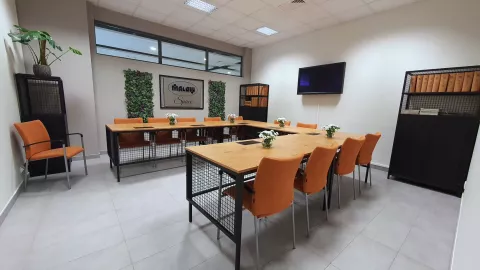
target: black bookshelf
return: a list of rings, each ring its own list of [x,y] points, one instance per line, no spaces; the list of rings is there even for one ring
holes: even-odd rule
[[[265,84],[255,83],[257,84],[248,84],[240,85],[239,111],[239,115],[242,116],[246,120],[253,120],[258,121],[267,122],[268,114],[269,92],[269,85]]]
[[[61,78],[57,77],[39,77],[28,74],[16,74],[15,77],[17,86],[20,114],[20,118],[22,122],[26,122],[36,120],[40,120],[45,126],[52,140],[63,140],[67,146],[69,146],[68,127],[63,85]],[[65,172],[65,164],[63,158],[49,159],[48,174],[60,173]],[[39,176],[45,174],[45,159],[38,161],[29,162],[29,168],[30,176]],[[52,143],[52,148],[62,148],[62,143]]]
[[[453,68],[411,71],[406,72],[402,93],[388,175],[389,178],[398,180],[440,191],[460,197],[464,190],[464,184],[467,178],[480,121],[480,92],[434,92],[416,92],[412,89],[415,85],[414,80],[420,76],[433,76],[442,74],[474,72],[480,71],[480,66],[470,66]],[[431,109],[439,109],[439,115],[421,115],[416,112],[422,108]]]

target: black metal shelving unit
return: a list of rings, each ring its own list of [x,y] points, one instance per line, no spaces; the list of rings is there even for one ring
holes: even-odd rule
[[[257,84],[248,84],[240,85],[239,111],[239,115],[242,116],[246,120],[254,120],[258,121],[267,122],[268,114],[269,92],[269,85],[265,84],[255,83]]]
[[[443,74],[474,72],[480,71],[480,66],[412,71],[406,72],[399,111],[388,175],[391,178],[440,191],[460,197],[464,190],[464,183],[467,178],[480,121],[480,92],[414,92],[409,89],[415,85],[412,78],[420,76],[429,76]],[[440,110],[439,115],[428,115],[412,114],[412,110],[419,110],[423,108]]]

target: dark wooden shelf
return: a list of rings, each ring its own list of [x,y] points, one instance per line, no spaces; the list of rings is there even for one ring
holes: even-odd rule
[[[427,96],[463,96],[476,95],[480,95],[480,92],[424,92],[416,93],[418,92],[415,92],[411,93],[403,93],[404,95],[408,95]]]

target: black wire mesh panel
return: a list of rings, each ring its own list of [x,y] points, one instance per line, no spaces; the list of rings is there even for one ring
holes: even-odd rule
[[[234,234],[235,214],[235,201],[229,196],[222,195],[224,190],[229,187],[235,187],[235,179],[230,175],[223,171],[218,167],[213,164],[206,161],[195,156],[192,156],[192,200],[196,203],[222,226],[233,235]]]
[[[30,103],[31,109],[31,114],[63,114],[62,110],[61,103],[59,81],[52,81],[32,79],[28,79],[27,81],[29,92]]]

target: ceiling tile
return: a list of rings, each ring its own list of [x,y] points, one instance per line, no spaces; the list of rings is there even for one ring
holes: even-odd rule
[[[373,12],[368,6],[359,6],[361,7],[354,8],[338,14],[334,16],[336,16],[341,21],[348,21],[360,18],[365,17],[374,13]]]
[[[264,0],[262,1],[274,7],[277,7],[281,5],[292,1],[290,0]]]
[[[186,30],[189,32],[190,32],[201,35],[206,36],[208,36],[214,32],[214,30],[212,29],[207,28],[203,27],[198,24],[196,24]]]
[[[229,3],[229,2],[233,0],[202,0],[204,1],[216,6],[216,7],[220,7],[225,5]],[[181,0],[184,1],[186,0]]]
[[[289,2],[279,5],[278,8],[283,11],[292,11],[297,9],[305,5],[306,4],[298,3],[293,3],[289,1]]]
[[[226,5],[226,6],[232,9],[240,12],[246,15],[249,15],[265,6],[267,4],[265,4],[260,0],[234,0],[230,2]]]
[[[221,7],[216,10],[210,14],[210,18],[211,17],[223,23],[232,23],[240,19],[245,16],[241,13],[237,11],[231,9],[227,7]]]
[[[298,21],[305,23],[309,23],[319,19],[328,17],[330,14],[322,8],[313,4],[304,4],[298,8],[289,13],[290,17]]]
[[[294,29],[295,29],[302,26],[302,24],[297,22],[293,20],[278,20],[275,22],[269,23],[269,27],[275,30],[280,32],[287,31],[294,31]]]
[[[402,5],[409,4],[415,2],[415,0],[378,0],[369,4],[370,6],[373,10],[378,12],[387,10],[392,9],[398,7]]]
[[[250,42],[265,38],[265,35],[260,34],[256,34],[258,33],[251,31],[249,31],[239,36],[241,38],[246,40]]]
[[[233,45],[242,46],[249,42],[245,40],[237,37],[233,37],[235,38],[228,40],[228,43],[235,44]]]
[[[377,0],[362,0],[366,3],[370,3],[375,1]]]
[[[169,15],[170,14],[175,10],[181,7],[181,6],[174,2],[168,1],[163,1],[161,2],[157,0],[141,0],[140,5],[140,7],[142,7],[150,10]]]
[[[165,19],[167,15],[142,7],[138,7],[138,9],[134,12],[133,16],[146,20],[153,22],[160,23]]]
[[[239,20],[235,22],[235,25],[248,30],[255,30],[265,25],[264,24],[264,23],[257,20],[253,18],[249,17],[245,17],[245,18]]]
[[[248,31],[244,29],[233,24],[229,24],[231,25],[225,25],[219,30],[222,32],[227,33],[233,36],[238,36],[243,34],[247,32]]]
[[[308,25],[317,30],[326,28],[327,27],[335,25],[340,23],[341,22],[337,19],[333,17],[329,17],[321,19],[320,19],[310,23]]]
[[[172,26],[171,27],[183,30],[188,28],[192,26],[194,23],[190,21],[180,20],[177,17],[173,16],[169,16],[161,23],[168,26]]]
[[[214,30],[218,30],[222,28],[225,25],[219,21],[207,16],[196,24],[206,28]]]
[[[363,5],[367,5],[361,0],[331,0],[320,5],[323,7],[329,12],[334,14],[338,13],[358,7]]]
[[[126,14],[131,15],[132,15],[137,8],[139,4],[137,0],[100,0],[99,2],[99,6],[115,11]]]
[[[204,18],[205,18],[207,13],[199,12],[194,11],[192,8],[186,8],[180,7],[173,11],[169,16],[171,18],[176,18],[179,20],[187,21],[195,23],[198,22]]]
[[[217,40],[225,41],[229,40],[233,38],[233,36],[228,33],[223,32],[219,31],[215,31],[217,32],[214,32],[210,35],[208,36],[210,37]]]
[[[281,21],[285,19],[286,17],[285,15],[280,9],[269,6],[267,6],[249,16],[260,21],[262,21],[268,23]]]

